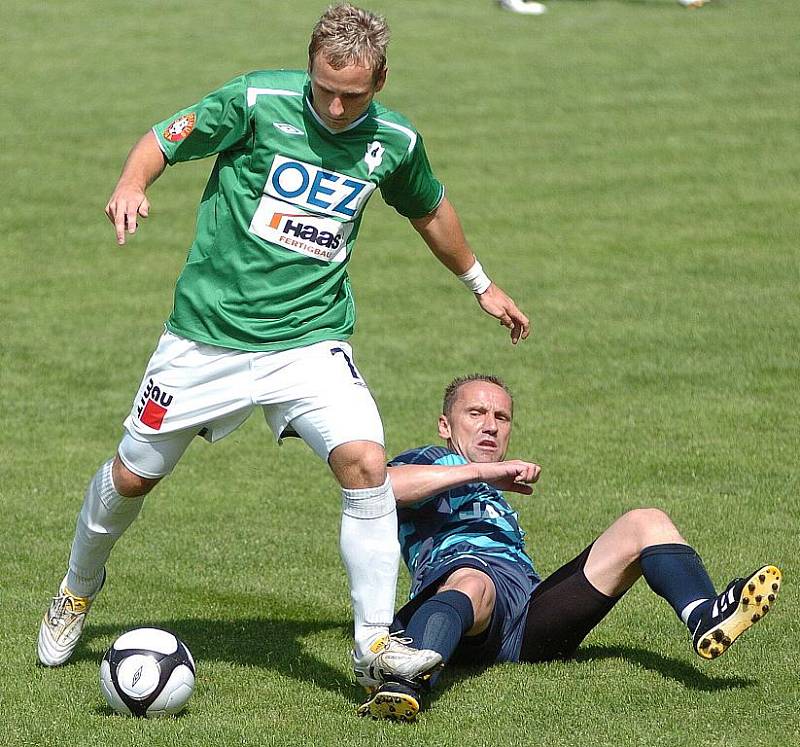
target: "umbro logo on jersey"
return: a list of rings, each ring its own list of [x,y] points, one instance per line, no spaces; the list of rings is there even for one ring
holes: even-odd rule
[[[288,123],[274,122],[273,124],[275,128],[286,134],[293,135],[305,135],[304,131]]]

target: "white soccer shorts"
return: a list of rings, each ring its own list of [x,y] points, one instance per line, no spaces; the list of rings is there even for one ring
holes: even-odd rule
[[[256,352],[240,351],[194,342],[165,330],[149,362],[131,411],[123,424],[127,432],[119,447],[120,460],[135,474],[150,478],[162,477],[171,472],[194,437],[200,435],[210,442],[218,441],[241,426],[256,406],[261,406],[268,425],[278,440],[289,435],[298,435],[325,461],[335,447],[350,441],[363,440],[384,444],[383,429],[376,404],[354,362],[350,344],[340,341],[327,341],[284,351]]]

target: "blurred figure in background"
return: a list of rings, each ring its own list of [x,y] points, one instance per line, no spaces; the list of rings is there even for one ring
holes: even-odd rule
[[[540,2],[533,0],[496,0],[501,8],[517,13],[532,15],[543,15],[547,10],[547,6]],[[676,0],[679,4],[687,8],[699,8],[706,4],[707,0]]]

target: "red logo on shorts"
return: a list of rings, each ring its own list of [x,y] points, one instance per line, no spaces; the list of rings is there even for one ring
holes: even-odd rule
[[[169,407],[173,400],[173,395],[169,394],[154,383],[152,378],[149,380],[140,400],[137,410],[138,417],[142,424],[155,430],[159,430],[167,413]]]
[[[140,416],[141,423],[153,429],[159,430],[162,424],[164,417],[167,412],[167,408],[163,407],[152,400],[148,400]]]
[[[196,114],[192,112],[187,114],[179,116],[170,123],[162,133],[164,138],[171,142],[178,142],[183,140],[193,131],[196,120]]]

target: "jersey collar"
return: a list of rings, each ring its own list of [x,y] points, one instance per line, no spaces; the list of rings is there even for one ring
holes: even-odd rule
[[[363,115],[349,125],[343,128],[334,130],[326,125],[315,110],[312,103],[309,84],[305,97],[305,101],[308,111],[316,123],[324,130],[328,133],[334,136],[348,132],[356,128],[364,122],[371,114],[373,105],[372,102]]]

